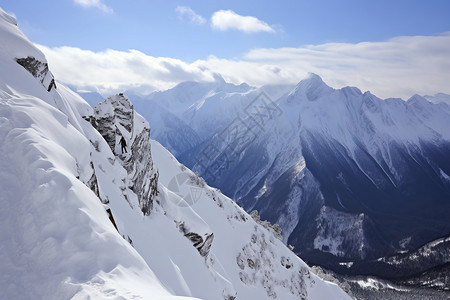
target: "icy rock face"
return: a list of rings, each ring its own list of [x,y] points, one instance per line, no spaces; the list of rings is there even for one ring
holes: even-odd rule
[[[16,58],[17,63],[22,66],[36,78],[38,79],[47,90],[49,93],[53,87],[56,88],[55,80],[52,74],[49,70],[48,63],[42,62],[31,56],[24,58]]]
[[[132,140],[131,149],[131,156],[124,161],[124,166],[131,178],[130,184],[131,182],[130,188],[137,194],[141,209],[144,214],[148,215],[152,209],[153,203],[153,199],[158,192],[157,188],[158,178],[158,171],[154,168],[151,155],[150,136],[150,127],[144,127],[140,133]]]
[[[94,111],[94,116],[93,124],[104,138],[110,147],[113,153],[116,154],[116,145],[118,140],[120,140],[121,136],[127,133],[131,135],[133,131],[133,127],[134,111],[131,102],[122,94],[120,94],[109,98],[95,106]]]
[[[149,215],[153,205],[153,199],[158,192],[157,188],[158,178],[158,171],[154,168],[151,155],[150,136],[150,128],[147,122],[140,116],[134,112],[133,106],[129,100],[122,94],[118,94],[107,99],[97,105],[94,109],[94,113],[89,120],[104,138],[115,155],[119,153],[118,145],[122,135],[127,142],[127,146],[129,153],[120,154],[119,157],[122,164],[127,171],[128,175],[128,185],[136,194],[138,198],[140,207],[142,211],[145,215]]]

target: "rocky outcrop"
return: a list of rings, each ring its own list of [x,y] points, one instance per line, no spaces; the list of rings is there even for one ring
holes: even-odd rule
[[[179,229],[184,235],[186,237],[192,242],[194,247],[197,249],[201,256],[205,257],[208,255],[214,239],[214,235],[213,233],[207,234],[203,237],[197,233],[189,231],[186,227],[184,223],[179,223],[178,226]]]
[[[273,233],[275,237],[276,237],[280,240],[282,240],[283,239],[282,234],[282,229],[279,224],[273,224],[266,220],[262,221],[259,215],[257,210],[254,210],[250,212],[250,216],[252,217],[254,221],[261,225],[265,228]]]
[[[101,201],[102,203],[106,204],[109,202],[106,202],[100,198],[100,195],[99,190],[97,177],[95,171],[94,165],[93,164],[91,160],[90,166],[91,164],[92,174],[92,175],[90,179],[85,183],[96,195]]]
[[[150,137],[150,128],[145,128],[134,140],[131,147],[132,154],[127,162],[126,168],[131,177],[132,176],[130,188],[138,195],[141,210],[147,215],[149,214],[153,204],[153,198],[158,194],[157,186],[159,174],[157,170],[153,167],[153,162],[151,158]]]
[[[126,135],[131,136],[133,132],[134,118],[134,113],[133,106],[129,100],[122,94],[113,96],[101,102],[94,107],[94,115],[89,120],[94,127],[96,128],[106,141],[115,155],[116,153],[116,146],[122,135]]]
[[[150,128],[147,121],[135,112],[129,99],[122,94],[118,94],[107,99],[95,106],[93,115],[88,118],[92,125],[97,129],[126,170],[128,174],[127,183],[131,190],[135,192],[138,198],[140,208],[145,215],[149,215],[153,205],[153,200],[158,192],[157,187],[159,174],[153,164],[151,155],[150,134]],[[121,149],[118,145],[122,135],[127,142],[128,153],[121,153]]]
[[[268,235],[260,227],[255,225],[253,233],[250,240],[241,250],[236,257],[236,263],[240,270],[239,277],[242,282],[247,285],[254,286],[262,285],[267,294],[268,298],[277,299],[281,299],[277,293],[277,287],[281,286],[288,290],[293,299],[308,299],[308,290],[307,285],[314,281],[306,264],[290,258],[286,255],[274,251],[273,245],[275,244],[275,235]]]
[[[46,88],[49,93],[52,88],[56,88],[54,77],[49,70],[48,63],[42,62],[31,56],[24,58],[16,58],[17,63],[22,66],[36,78],[40,81],[42,85]]]

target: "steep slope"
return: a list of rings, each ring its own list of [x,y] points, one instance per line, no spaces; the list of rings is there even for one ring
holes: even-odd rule
[[[232,283],[237,293],[237,299],[263,299],[267,298],[288,299],[311,298],[324,299],[330,297],[336,299],[345,297],[341,291],[324,286],[322,281],[312,274],[307,266],[276,238],[272,228],[259,225],[246,213],[228,198],[224,196],[217,190],[209,187],[191,171],[179,164],[173,156],[158,143],[154,141],[152,147],[155,160],[161,171],[160,178],[161,183],[169,187],[175,187],[176,195],[184,195],[184,199],[190,199],[189,202],[175,202],[178,207],[189,207],[200,216],[210,227],[215,236],[211,247],[207,263],[216,269]]]
[[[448,177],[450,148],[448,130],[450,123],[448,106],[431,104],[421,97],[415,96],[407,102],[396,99],[381,100],[368,93],[363,94],[353,87],[334,91],[324,85],[319,78],[313,77],[301,83],[287,98],[279,102],[280,109],[286,113],[281,117],[291,119],[291,124],[300,124],[285,140],[277,140],[276,157],[270,163],[270,171],[265,173],[250,193],[237,194],[247,209],[258,209],[262,217],[281,224],[290,236],[288,242],[292,244],[309,260],[319,263],[327,262],[330,258],[320,253],[327,253],[346,259],[361,259],[374,258],[405,250],[413,250],[427,242],[448,234],[450,230],[446,215],[450,210],[450,193]],[[276,139],[286,126],[282,125],[262,138],[266,140]],[[298,215],[285,222],[293,206]],[[261,142],[260,147],[266,149],[270,147]],[[310,229],[310,235],[305,235],[305,227]],[[281,122],[270,127],[275,129]],[[280,207],[286,207],[285,211],[280,211]],[[305,191],[309,191],[306,197],[303,196]],[[264,151],[270,153],[273,149]],[[290,112],[295,111],[297,116]]]
[[[35,78],[30,71],[17,63],[17,58],[34,57],[42,71],[46,69],[46,58],[28,41],[18,29],[14,19],[0,10],[0,35],[3,42],[0,48],[0,121],[1,148],[0,171],[1,184],[0,203],[0,267],[2,275],[0,281],[2,296],[6,299],[84,299],[88,297],[103,298],[138,297],[160,299],[176,299],[162,285],[139,254],[117,232],[112,225],[102,204],[94,193],[85,185],[93,175],[90,161],[94,148],[86,136],[102,138],[81,116],[91,110],[85,102],[62,85],[50,90],[39,77]]]
[[[310,273],[309,268],[276,238],[272,229],[260,225],[228,198],[208,186],[192,172],[181,165],[159,144],[149,142],[149,124],[133,110],[132,103],[122,94],[108,98],[93,109],[82,99],[60,83],[47,85],[45,78],[51,74],[44,56],[20,32],[14,19],[0,9],[0,38],[5,42],[0,45],[0,124],[0,190],[0,270],[0,289],[5,299],[198,299],[302,299],[350,299],[342,290]],[[128,154],[121,154],[116,143],[122,134],[128,142]],[[33,69],[28,68],[16,59],[33,57]]]

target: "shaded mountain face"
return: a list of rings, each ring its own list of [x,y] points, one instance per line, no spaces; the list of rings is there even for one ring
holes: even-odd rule
[[[450,107],[444,103],[434,104],[417,95],[406,101],[395,99],[382,100],[368,92],[363,93],[357,88],[348,87],[337,90],[330,88],[315,74],[299,83],[290,93],[275,99],[257,89],[250,93],[239,95],[243,100],[230,101],[220,112],[201,105],[202,100],[191,102],[190,112],[175,112],[195,131],[203,124],[208,124],[209,133],[196,146],[185,149],[178,157],[182,162],[200,173],[210,185],[216,186],[240,203],[247,211],[258,210],[262,218],[278,224],[283,228],[284,241],[294,246],[297,252],[311,262],[332,267],[345,260],[366,260],[394,254],[401,251],[411,251],[430,241],[450,234],[450,223],[447,218],[450,210]],[[212,122],[225,119],[229,122]],[[164,101],[161,95],[157,103]]]

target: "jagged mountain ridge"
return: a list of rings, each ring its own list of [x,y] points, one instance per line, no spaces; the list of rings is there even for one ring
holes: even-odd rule
[[[218,128],[222,129],[230,124],[235,118],[241,114],[243,108],[253,101],[256,96],[263,91],[275,98],[290,91],[291,86],[265,86],[258,89],[245,84],[237,85],[227,83],[218,75],[214,82],[184,82],[169,90],[165,91],[155,92],[147,96],[138,96],[131,91],[127,94],[132,95],[136,110],[152,123],[154,137],[179,158],[188,149],[198,147],[215,133]]]
[[[216,186],[236,200],[248,211],[257,209],[263,218],[282,225],[285,242],[296,246],[296,251],[312,262],[336,267],[341,260],[363,260],[392,255],[400,251],[412,251],[426,243],[450,233],[450,228],[446,216],[450,211],[450,163],[449,159],[450,147],[450,107],[444,103],[433,104],[417,95],[406,101],[399,99],[382,100],[368,92],[362,93],[358,88],[348,87],[336,90],[329,87],[315,74],[300,83],[287,95],[272,100],[282,113],[266,120],[263,127],[254,130],[252,117],[244,113],[250,102],[247,94],[241,102],[235,100],[233,108],[219,112],[209,111],[211,120],[221,119],[223,115],[237,117],[248,133],[243,135],[249,142],[238,155],[230,151],[233,141],[224,143],[221,135],[230,133],[227,128],[235,119],[225,124],[217,122],[215,127],[209,127],[211,136],[178,156],[181,161],[201,174],[211,185]],[[209,124],[202,118],[197,120],[193,114],[184,121],[188,124]],[[197,104],[196,115],[208,116],[208,109]],[[206,165],[198,165],[199,158],[205,158],[205,152],[209,155]],[[164,102],[164,97],[160,94],[158,100]],[[258,97],[258,89],[252,96]]]
[[[4,42],[0,48],[0,135],[2,142],[0,146],[0,225],[3,229],[0,233],[0,287],[3,297],[10,299],[222,299],[319,299],[333,297],[350,299],[342,290],[310,273],[309,268],[277,239],[270,229],[260,225],[228,198],[203,183],[194,173],[178,163],[163,147],[150,141],[148,123],[134,111],[131,103],[123,94],[110,97],[93,109],[84,100],[60,83],[49,89],[36,74],[41,74],[48,66],[44,55],[28,41],[18,28],[16,20],[0,9],[0,37]],[[38,72],[32,72],[16,62],[17,58],[32,57],[38,62]],[[179,195],[184,188],[195,188],[200,194],[193,203]],[[117,147],[120,133],[127,138],[129,153],[122,155]],[[190,185],[172,184],[172,178],[192,178]]]

